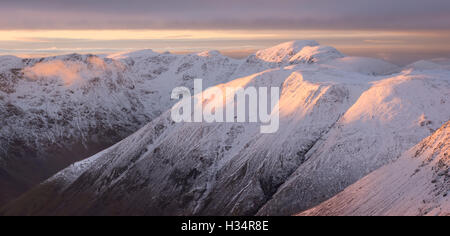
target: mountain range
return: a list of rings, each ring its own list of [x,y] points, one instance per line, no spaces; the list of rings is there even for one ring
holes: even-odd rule
[[[379,59],[346,56],[334,48],[320,45],[314,41],[293,41],[260,51],[244,59],[231,59],[215,51],[186,55],[160,54],[149,50],[105,56],[83,55],[70,55],[38,59],[21,59],[13,57],[0,57],[0,110],[1,118],[0,187],[7,190],[1,197],[3,204],[25,192],[21,197],[9,202],[0,212],[7,215],[292,215],[316,207],[301,214],[320,214],[448,214],[448,138],[446,132],[450,115],[450,64],[448,60],[420,61],[405,67],[399,67]],[[280,87],[280,130],[273,134],[261,134],[257,123],[176,123],[171,120],[170,109],[176,102],[170,100],[170,92],[175,87],[184,86],[192,89],[194,78],[204,78],[205,87]],[[438,190],[414,198],[426,202],[419,210],[403,211],[408,204],[400,205],[402,197],[410,197],[415,190],[414,183],[419,183],[418,191]],[[375,207],[382,199],[393,211],[383,211]],[[416,147],[424,145],[424,151],[410,158]],[[70,166],[38,185],[42,180],[68,165]],[[417,174],[406,179],[411,169]],[[394,187],[401,183],[404,189]],[[431,198],[438,193],[440,198]]]

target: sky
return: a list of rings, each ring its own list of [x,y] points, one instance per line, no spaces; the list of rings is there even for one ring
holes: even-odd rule
[[[446,0],[311,0],[231,0],[224,1],[210,0],[95,0],[0,0],[0,54],[10,54],[22,56],[39,56],[77,52],[82,53],[106,53],[150,48],[157,51],[190,52],[215,49],[233,57],[243,57],[257,50],[290,40],[314,39],[323,44],[332,46],[349,55],[379,57],[402,65],[421,59],[450,56],[450,1]]]

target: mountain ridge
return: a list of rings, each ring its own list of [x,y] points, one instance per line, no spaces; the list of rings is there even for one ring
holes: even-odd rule
[[[267,62],[254,55],[242,60],[229,58],[213,51],[185,55],[159,54],[150,49],[107,56],[71,54],[41,58],[20,58],[12,56],[0,56],[0,125],[0,158],[1,178],[17,181],[21,189],[28,189],[71,163],[92,155],[116,143],[134,132],[170,108],[175,103],[169,99],[171,91],[174,87],[184,86],[192,89],[194,78],[204,78],[204,86],[208,87],[270,69],[281,67],[280,61]],[[12,191],[11,196],[0,199],[0,205],[23,191]],[[294,50],[288,46],[279,47],[286,52]],[[4,187],[9,191],[15,188]],[[301,41],[293,44],[302,44]]]
[[[259,135],[259,124],[199,124],[193,123],[173,124],[167,111],[131,136],[93,158],[74,165],[37,187],[6,207],[2,214],[107,215],[111,214],[166,215],[262,215],[295,214],[329,197],[381,166],[396,159],[400,154],[416,144],[449,119],[450,111],[447,107],[450,88],[448,70],[408,70],[393,72],[393,66],[381,63],[371,67],[366,64],[374,60],[358,59],[344,60],[340,57],[290,65],[284,50],[279,61],[262,72],[227,82],[219,86],[281,86],[280,111],[281,115],[280,132],[275,135]],[[307,177],[298,174],[309,167],[318,172]],[[301,204],[297,200],[299,191],[311,200]],[[302,191],[302,186],[318,186],[320,191]],[[254,65],[258,57],[252,56],[245,60],[245,65]],[[346,157],[345,161],[336,162],[332,155]],[[327,170],[339,166],[339,171],[328,174]],[[45,207],[46,195],[52,199],[52,203]],[[350,158],[358,155],[352,152],[364,154],[359,158]],[[384,150],[391,151],[391,155],[384,155]],[[331,183],[333,188],[321,187]],[[287,50],[289,55],[295,55],[292,50]],[[306,183],[298,188],[297,183]],[[70,174],[70,180],[64,179]]]

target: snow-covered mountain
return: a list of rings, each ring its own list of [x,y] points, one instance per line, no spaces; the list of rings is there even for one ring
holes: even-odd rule
[[[36,59],[23,59],[11,56],[0,56],[0,188],[5,189],[0,196],[0,205],[74,162],[90,156],[123,139],[166,111],[175,103],[169,99],[172,89],[179,86],[193,88],[193,78],[203,78],[205,88],[286,64],[304,63],[303,61],[293,62],[286,62],[279,60],[266,61],[265,53],[259,52],[243,60],[238,60],[226,57],[215,51],[186,55],[176,55],[168,53],[159,54],[150,50],[121,53],[107,56],[81,55],[76,54]],[[289,58],[289,54],[296,55],[304,48],[289,42],[286,46],[267,49],[267,53],[277,54],[285,58]],[[308,44],[318,45],[310,40]]]
[[[421,215],[428,215],[432,216],[441,215],[450,215],[450,199],[447,194],[450,194],[450,175],[449,171],[450,163],[450,123],[449,121],[432,135],[425,139],[410,150],[404,153],[400,159],[393,163],[383,167],[360,180],[329,200],[310,210],[304,212],[299,215]]]
[[[93,215],[116,214],[161,215],[209,215],[294,214],[312,207],[333,196],[372,171],[395,160],[403,153],[431,134],[450,118],[450,71],[444,68],[434,69],[416,69],[412,67],[403,70],[381,60],[364,58],[346,57],[333,48],[321,46],[311,40],[287,43],[256,53],[238,65],[235,73],[244,76],[217,87],[281,87],[280,110],[280,130],[274,134],[261,134],[258,123],[174,123],[167,111],[134,134],[112,147],[82,162],[77,163],[64,170],[9,205],[3,210],[3,214],[86,214]]]
[[[450,108],[449,104],[450,90],[450,83],[448,71],[418,71],[406,70],[389,78],[372,82],[370,88],[363,92],[356,102],[351,106],[339,120],[306,155],[307,161],[297,169],[283,185],[268,203],[260,210],[259,214],[295,214],[294,210],[298,209],[303,210],[315,205],[333,196],[349,185],[361,178],[375,169],[395,160],[404,152],[438,129],[442,124],[450,119]],[[297,197],[292,199],[292,195]]]

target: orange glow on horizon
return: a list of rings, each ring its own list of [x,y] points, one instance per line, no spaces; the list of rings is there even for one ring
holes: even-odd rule
[[[99,40],[132,40],[155,39],[254,39],[279,39],[295,37],[301,39],[302,37],[315,38],[341,38],[378,37],[382,38],[391,37],[412,37],[421,36],[436,37],[441,36],[441,32],[429,31],[392,31],[360,30],[279,30],[277,31],[271,30],[180,30],[0,30],[0,41],[10,41],[15,40],[29,42],[45,42],[45,39],[76,39]],[[368,39],[367,42],[376,43],[383,42],[383,40]],[[399,42],[391,40],[390,42]]]

